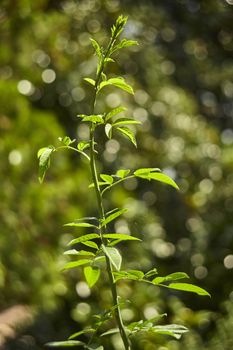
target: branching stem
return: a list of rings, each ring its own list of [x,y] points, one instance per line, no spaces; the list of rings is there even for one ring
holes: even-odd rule
[[[116,286],[114,279],[112,267],[109,259],[106,255],[106,261],[107,269],[109,280],[113,301],[114,306],[116,306],[115,311],[114,310],[116,320],[125,349],[126,350],[130,350],[130,345],[129,341],[123,322],[121,315]],[[95,135],[94,137],[95,126],[91,123],[90,130],[90,165],[92,177],[92,180],[94,184],[95,191],[99,214],[101,220],[105,220],[105,214],[100,187],[98,181],[98,175],[96,166],[95,155]],[[95,111],[95,106],[98,89],[99,82],[101,78],[101,73],[103,72],[105,59],[107,57],[110,50],[115,40],[113,35],[109,43],[104,55],[96,78],[94,96],[93,95],[92,115]],[[103,235],[106,231],[106,227],[101,227],[99,231],[102,243],[106,243],[106,239],[104,239]]]

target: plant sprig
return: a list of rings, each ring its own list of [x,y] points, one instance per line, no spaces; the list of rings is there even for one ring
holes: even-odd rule
[[[123,77],[107,77],[105,70],[108,63],[116,61],[112,56],[118,51],[126,47],[137,45],[136,41],[119,38],[127,22],[127,17],[119,16],[111,30],[111,36],[105,49],[92,37],[91,42],[98,60],[95,79],[88,77],[83,79],[93,88],[93,100],[90,107],[91,113],[78,115],[82,123],[87,123],[89,127],[89,140],[72,140],[67,136],[59,139],[63,146],[50,146],[38,150],[39,166],[39,179],[42,183],[50,164],[50,157],[57,151],[64,149],[73,150],[87,159],[92,178],[92,182],[89,187],[94,188],[98,212],[98,217],[85,217],[66,224],[65,227],[73,227],[81,232],[79,236],[71,240],[67,245],[78,249],[69,249],[64,254],[72,258],[64,267],[64,271],[82,266],[85,279],[90,288],[94,287],[100,278],[103,265],[107,271],[108,282],[112,295],[113,304],[110,312],[104,313],[91,327],[72,334],[67,341],[47,343],[51,347],[81,346],[85,349],[93,350],[92,341],[96,340],[97,330],[100,335],[98,339],[99,345],[95,350],[104,350],[101,341],[102,337],[116,333],[120,334],[125,350],[131,350],[131,343],[130,339],[139,333],[157,333],[172,336],[178,339],[183,333],[187,332],[187,328],[180,325],[157,325],[158,321],[165,316],[164,314],[150,320],[141,320],[124,326],[122,318],[119,298],[117,288],[118,280],[129,280],[153,285],[171,290],[187,291],[201,295],[209,296],[208,292],[201,288],[192,284],[179,281],[190,277],[184,272],[177,272],[164,276],[160,276],[156,268],[145,273],[139,270],[122,270],[122,257],[117,245],[123,241],[128,242],[133,241],[140,242],[138,235],[128,235],[121,233],[108,231],[109,224],[125,213],[127,209],[116,208],[106,213],[103,202],[103,195],[117,185],[132,178],[136,178],[149,181],[153,180],[171,186],[177,190],[178,186],[175,181],[157,167],[135,169],[120,169],[114,174],[99,173],[96,164],[96,156],[98,145],[95,138],[96,131],[100,128],[104,128],[107,139],[111,139],[116,132],[127,138],[135,147],[137,146],[135,134],[129,125],[141,124],[132,118],[118,116],[126,110],[123,106],[96,115],[95,110],[96,101],[101,90],[113,86],[130,94],[134,93],[132,88]],[[100,334],[102,324],[113,317],[117,327]],[[87,334],[92,334],[88,343],[74,339]],[[91,232],[82,234],[83,227]]]

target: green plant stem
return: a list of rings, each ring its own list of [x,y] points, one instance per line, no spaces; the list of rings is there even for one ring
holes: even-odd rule
[[[113,301],[113,303],[116,308],[114,312],[116,320],[125,349],[126,350],[130,350],[130,346],[128,337],[124,326],[118,301],[118,297],[117,292],[116,285],[114,281],[113,272],[110,260],[107,256],[105,256],[106,260],[107,270]],[[92,124],[90,128],[90,165],[92,176],[92,180],[94,184],[100,219],[103,220],[105,219],[105,213],[101,193],[100,187],[98,181],[98,175],[96,167],[95,154],[95,138],[94,136],[95,126]],[[92,114],[94,114],[96,99],[98,91],[98,87],[101,77],[101,73],[103,72],[105,64],[105,58],[107,57],[110,50],[115,40],[114,35],[110,40],[107,48],[104,55],[96,77],[94,97],[93,96]],[[102,244],[106,243],[106,239],[104,239],[103,235],[107,229],[103,227],[99,229]]]
[[[116,306],[115,315],[118,326],[121,336],[123,342],[126,350],[130,350],[129,340],[125,330],[125,328],[122,320],[121,313],[118,301],[117,291],[113,276],[112,267],[109,259],[106,255],[106,261],[107,269],[109,280],[111,290],[114,306]],[[91,138],[90,162],[92,177],[96,194],[97,201],[100,218],[103,220],[105,219],[105,213],[101,193],[100,188],[98,182],[98,176],[96,168],[95,158],[94,143],[95,145],[94,136],[94,130],[92,126],[90,134]],[[106,232],[104,227],[100,229],[100,235],[103,245],[105,242],[103,235]]]

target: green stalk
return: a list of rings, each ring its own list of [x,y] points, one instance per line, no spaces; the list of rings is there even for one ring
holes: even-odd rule
[[[115,311],[114,310],[116,320],[123,343],[126,350],[130,350],[130,346],[128,337],[124,326],[118,301],[117,289],[114,280],[113,272],[110,260],[107,256],[105,256],[106,260],[107,270],[109,281],[114,306],[116,306]],[[94,135],[95,127],[93,123],[90,128],[90,169],[91,167],[92,180],[94,184],[99,214],[101,220],[105,220],[105,214],[100,187],[98,181],[98,175],[96,166],[95,155],[95,139]],[[93,98],[92,114],[94,114],[99,82],[101,78],[101,73],[103,72],[105,64],[104,61],[108,54],[115,40],[115,36],[112,36],[102,60],[96,79],[95,86],[95,90]],[[99,229],[101,240],[103,244],[107,242],[102,235],[107,231],[105,227]]]

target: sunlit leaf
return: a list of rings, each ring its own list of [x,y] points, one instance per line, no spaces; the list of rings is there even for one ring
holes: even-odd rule
[[[126,127],[117,127],[116,129],[123,135],[129,139],[135,146],[136,147],[137,147],[137,143],[135,137],[135,136],[132,130]]]
[[[186,278],[190,278],[189,277],[186,273],[182,272],[175,272],[177,273],[173,273],[163,277],[156,277],[156,278],[152,280],[152,283],[158,284],[161,283],[168,281],[173,281]]]
[[[70,269],[83,265],[90,263],[93,260],[87,259],[83,259],[81,260],[73,261],[66,264],[65,265],[63,268],[63,270],[67,270]]]
[[[115,78],[111,78],[107,80],[100,83],[99,90],[97,91],[99,91],[105,87],[111,85],[119,88],[131,94],[134,94],[133,88],[128,84],[125,81],[122,77],[119,77]]]
[[[86,242],[84,241],[88,241],[99,238],[101,237],[97,234],[93,233],[90,234],[84,235],[78,238],[76,238],[72,240],[68,243],[68,246],[73,245],[79,243]]]
[[[42,183],[44,179],[46,172],[50,165],[50,157],[51,153],[55,150],[53,146],[48,147],[44,148],[43,148],[38,151],[39,165],[39,179],[40,183]]]
[[[170,185],[176,189],[179,189],[178,185],[177,185],[173,179],[172,179],[167,175],[160,173],[151,173],[149,177],[154,180]]]
[[[65,255],[69,255],[84,256],[95,256],[95,254],[91,252],[83,250],[78,251],[75,249],[70,249],[72,250],[68,250],[63,253]]]
[[[95,242],[91,241],[84,241],[80,243],[86,246],[90,247],[97,250],[99,248],[97,244]]]
[[[103,245],[101,246],[104,252],[109,259],[112,265],[119,271],[121,267],[122,258],[119,252],[116,248],[110,247],[108,247]]]
[[[84,268],[84,272],[85,278],[87,283],[90,288],[94,286],[97,282],[100,276],[100,269],[97,267],[88,266]]]
[[[112,138],[112,125],[108,123],[105,125],[105,132],[106,136],[110,139]]]
[[[103,235],[105,238],[114,239],[118,239],[122,241],[132,240],[136,240],[139,241],[141,240],[133,236],[127,234],[113,233],[108,233]]]
[[[130,270],[126,271],[120,271],[114,272],[114,278],[116,283],[119,280],[125,279],[134,280],[142,280],[144,276],[144,273],[142,271],[136,270]]]
[[[146,278],[148,278],[158,274],[158,272],[156,268],[151,269],[153,270],[148,271],[145,275]]]
[[[128,169],[121,169],[117,171],[116,174],[117,177],[124,178],[130,173],[130,170]]]
[[[70,222],[72,223],[68,223],[63,226],[76,227],[96,227],[96,225],[85,222]]]
[[[143,177],[147,178],[147,176],[151,173],[156,172],[160,172],[162,171],[158,168],[141,168],[137,170],[134,173],[134,175],[138,177],[142,177],[143,179]]]
[[[112,126],[125,125],[136,124],[140,124],[142,123],[133,119],[124,118],[120,118],[116,120],[112,125]]]
[[[210,296],[210,294],[205,290],[197,286],[191,284],[185,283],[172,283],[168,285],[169,288],[178,290],[183,291],[196,293],[196,294],[204,296]]]
[[[126,108],[121,106],[119,107],[118,107],[112,110],[105,115],[105,121],[107,121],[113,117],[114,116],[128,109]]]
[[[94,80],[90,78],[84,78],[85,81],[94,86],[95,86],[95,80]]]
[[[90,141],[80,141],[77,146],[78,150],[82,151],[90,147]]]
[[[105,226],[112,221],[127,211],[127,209],[121,209],[119,210],[118,208],[118,210],[106,217],[106,219],[104,219],[101,223],[101,227]]]
[[[73,333],[68,339],[70,340],[78,337],[83,334],[94,333],[95,333],[96,330],[91,328],[89,328]]]
[[[102,51],[100,46],[96,40],[92,38],[90,38],[90,40],[94,49],[95,49],[95,51],[100,61],[102,58]]]
[[[109,184],[112,184],[113,182],[113,177],[110,175],[104,174],[100,174],[101,179],[105,182]]]
[[[85,346],[85,343],[84,343],[80,341],[73,340],[69,340],[67,341],[60,341],[50,342],[46,344],[46,346],[51,347],[70,347],[81,346]]]

